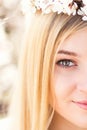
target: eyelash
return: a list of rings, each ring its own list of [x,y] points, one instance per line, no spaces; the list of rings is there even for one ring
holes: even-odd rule
[[[70,59],[60,59],[62,60],[58,60],[56,63],[57,65],[61,67],[68,68],[72,67],[77,66],[76,62]]]

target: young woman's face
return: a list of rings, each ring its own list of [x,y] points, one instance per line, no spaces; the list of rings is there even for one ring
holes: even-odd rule
[[[55,63],[54,80],[55,85],[53,89],[53,94],[55,98],[55,109],[57,113],[72,123],[78,126],[83,128],[87,128],[87,28],[86,28],[76,32],[64,41],[64,42],[61,46],[57,54]]]

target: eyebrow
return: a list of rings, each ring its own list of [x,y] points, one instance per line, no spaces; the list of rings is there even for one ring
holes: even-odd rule
[[[75,52],[64,50],[60,50],[59,49],[58,54],[62,54],[66,55],[75,56],[76,58],[77,54]]]

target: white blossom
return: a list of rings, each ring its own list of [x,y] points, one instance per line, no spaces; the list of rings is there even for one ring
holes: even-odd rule
[[[83,21],[87,21],[87,16],[83,16],[82,19]]]
[[[84,5],[87,5],[87,0],[83,0]]]
[[[84,14],[87,14],[87,5],[81,8],[81,9]]]

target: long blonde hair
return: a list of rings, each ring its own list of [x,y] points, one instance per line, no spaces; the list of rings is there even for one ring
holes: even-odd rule
[[[70,35],[76,31],[84,27],[87,27],[87,22],[82,21],[81,17],[77,15],[73,16],[69,16],[62,14],[58,15],[57,13],[48,14],[44,15],[38,12],[37,14],[33,14],[33,16],[28,31],[20,57],[19,68],[20,73],[19,78],[19,84],[16,88],[12,102],[11,109],[11,116],[13,116],[14,120],[13,119],[12,129],[15,130],[47,130],[49,125],[50,125],[49,120],[52,113],[51,114],[49,103],[49,94],[53,85],[52,79],[53,79],[54,66],[55,56],[57,52],[59,45]]]

